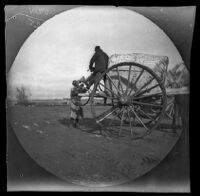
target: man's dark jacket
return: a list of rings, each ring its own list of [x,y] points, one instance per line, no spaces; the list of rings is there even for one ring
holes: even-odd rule
[[[108,63],[109,59],[108,55],[100,49],[96,51],[90,61],[89,69],[92,70],[93,65],[95,62],[94,73],[101,72],[105,71],[108,67]]]

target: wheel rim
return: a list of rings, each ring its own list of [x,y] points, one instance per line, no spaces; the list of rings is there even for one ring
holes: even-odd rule
[[[150,133],[154,129],[155,129],[162,117],[165,110],[166,104],[166,93],[163,84],[158,76],[149,68],[139,64],[130,62],[116,64],[111,67],[104,73],[101,76],[97,81],[91,94],[91,109],[93,116],[97,122],[103,130],[107,130],[112,132],[111,127],[114,129],[118,129],[118,134],[119,135],[126,130],[129,129],[128,131],[132,137],[135,133],[135,138],[139,138],[144,136]],[[96,92],[99,86],[103,87],[107,91],[106,95],[107,101],[109,99],[110,105],[99,108],[95,106]],[[104,85],[100,84],[99,82],[104,76],[105,74],[108,82]],[[117,120],[118,122],[118,128],[117,127]]]

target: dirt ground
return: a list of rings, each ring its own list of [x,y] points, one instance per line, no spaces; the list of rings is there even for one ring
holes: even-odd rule
[[[162,121],[163,126],[153,132],[145,138],[131,141],[130,137],[125,138],[107,137],[98,134],[98,126],[94,121],[91,114],[89,106],[83,106],[85,117],[80,123],[80,128],[69,128],[69,106],[36,106],[32,107],[18,106],[8,107],[8,121],[14,129],[17,137],[27,153],[41,166],[47,170],[60,178],[80,185],[95,186],[103,186],[120,184],[127,181],[135,179],[149,171],[161,162],[171,150],[177,141],[181,132],[180,128],[177,135],[173,135],[170,125],[171,121],[166,119]]]

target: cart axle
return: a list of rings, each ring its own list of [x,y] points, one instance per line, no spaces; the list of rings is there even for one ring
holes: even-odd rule
[[[119,103],[122,105],[130,105],[131,103],[131,97],[126,95],[122,95],[119,99]]]

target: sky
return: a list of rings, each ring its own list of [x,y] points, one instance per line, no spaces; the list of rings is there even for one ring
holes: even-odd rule
[[[72,9],[61,13],[53,17],[45,22],[40,26],[30,35],[21,48],[8,74],[8,91],[11,97],[15,97],[15,91],[16,87],[25,86],[31,93],[31,99],[44,99],[69,98],[70,90],[72,86],[72,81],[81,77],[90,75],[87,71],[90,60],[94,52],[94,47],[98,45],[110,56],[114,54],[142,53],[167,56],[169,57],[169,69],[178,63],[182,62],[182,58],[172,42],[162,30],[147,18],[137,13],[124,8],[114,7],[98,7],[86,6]]]

